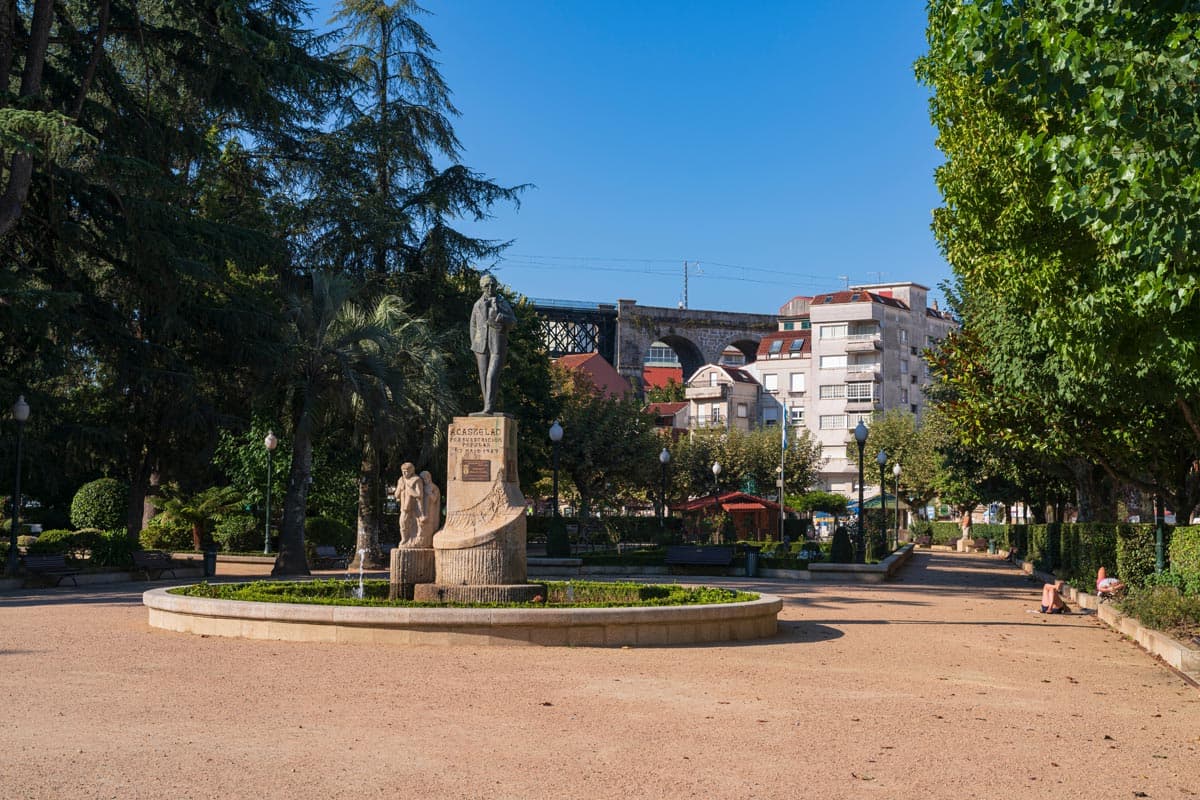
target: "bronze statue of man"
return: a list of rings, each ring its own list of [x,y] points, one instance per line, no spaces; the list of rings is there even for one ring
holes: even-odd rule
[[[497,413],[499,404],[499,377],[506,355],[508,331],[514,326],[517,320],[511,306],[506,299],[496,293],[497,281],[491,274],[484,274],[480,281],[482,295],[474,304],[470,320],[471,348],[476,356],[483,399],[483,409],[480,415],[489,415]]]

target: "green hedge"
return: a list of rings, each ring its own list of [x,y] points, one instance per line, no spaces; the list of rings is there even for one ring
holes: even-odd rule
[[[1172,533],[1169,550],[1171,571],[1182,579],[1184,592],[1188,594],[1200,595],[1200,526],[1179,526]]]
[[[940,545],[951,545],[961,538],[961,526],[956,522],[930,522],[930,534],[932,537],[932,543]]]
[[[332,546],[340,553],[352,553],[356,543],[356,534],[354,530],[340,521],[328,517],[317,516],[305,518],[305,542],[314,546]]]
[[[1107,523],[1051,523],[1028,526],[1028,548],[1023,555],[1039,569],[1050,572],[1079,588],[1091,591],[1098,569],[1102,566],[1129,586],[1140,587],[1150,582],[1155,570],[1155,526],[1150,524]],[[1017,531],[1009,534],[1015,539],[1024,532]],[[1169,527],[1165,534],[1170,539]]]
[[[1117,537],[1116,574],[1128,587],[1139,587],[1147,585],[1154,577],[1156,566],[1156,533],[1154,524],[1127,524],[1118,526]],[[1164,526],[1164,540],[1170,544],[1172,526]],[[1164,550],[1164,558],[1168,551]]]
[[[1034,524],[1029,526],[1029,545],[1026,556],[1027,560],[1032,562],[1039,570],[1053,573],[1060,563],[1060,551],[1061,523],[1049,523],[1047,524]]]
[[[614,544],[621,542],[681,542],[683,529],[683,519],[678,517],[667,517],[661,527],[658,519],[654,517],[634,517],[612,516],[601,518],[592,518],[587,521],[594,531],[597,527],[602,531],[601,535]],[[553,516],[531,516],[526,518],[527,537],[532,540],[540,540],[546,537],[555,519]],[[560,517],[563,524],[578,529],[579,521],[578,517]],[[572,538],[578,538],[576,533]]]

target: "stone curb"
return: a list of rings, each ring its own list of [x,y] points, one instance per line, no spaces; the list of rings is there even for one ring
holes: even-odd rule
[[[1137,619],[1123,614],[1110,602],[1101,600],[1098,596],[1065,585],[1063,593],[1066,600],[1081,608],[1095,611],[1098,619],[1135,642],[1142,649],[1160,658],[1166,663],[1185,675],[1195,685],[1200,686],[1200,649],[1175,639],[1164,633],[1145,626]],[[1019,565],[1022,571],[1047,583],[1059,580],[1056,576],[1036,569],[1032,562],[1022,561]]]
[[[595,646],[662,645],[747,640],[772,636],[777,632],[777,616],[782,607],[782,598],[761,594],[758,600],[743,603],[633,608],[538,609],[510,608],[391,608],[262,603],[181,596],[162,588],[149,590],[142,595],[153,627],[198,634],[274,640],[437,645],[565,645]]]

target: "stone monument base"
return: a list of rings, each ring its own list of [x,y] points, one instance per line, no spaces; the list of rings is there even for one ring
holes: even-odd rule
[[[525,603],[532,602],[536,596],[546,597],[547,589],[543,584],[465,585],[423,583],[414,587],[413,600],[420,602],[443,603]]]
[[[414,585],[431,583],[435,578],[435,554],[433,548],[403,548],[397,547],[391,551],[389,590],[389,599],[400,599],[413,600]]]

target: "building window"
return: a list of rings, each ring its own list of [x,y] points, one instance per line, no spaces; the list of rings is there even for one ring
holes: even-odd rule
[[[822,430],[846,430],[847,417],[844,415],[821,415],[819,419],[819,428]]]
[[[672,348],[661,342],[655,342],[650,347],[644,363],[651,364],[679,365],[680,363],[677,356]]]
[[[802,372],[794,372],[789,375],[790,381],[790,391],[796,393],[801,393],[806,391],[806,374]]]
[[[909,404],[909,390],[906,388],[901,388],[900,391],[900,400],[901,404]]]
[[[827,384],[819,386],[819,399],[839,399],[846,397],[844,384]]]
[[[829,339],[846,338],[848,334],[848,324],[840,324],[822,325],[819,330],[821,339]]]
[[[911,413],[916,414],[918,413],[918,408],[917,404],[913,404],[910,406],[911,412]]]
[[[900,359],[899,366],[900,364],[900,374],[905,375],[909,373],[909,362],[907,358],[903,359]]]
[[[710,372],[709,377],[709,386],[718,386],[718,375],[715,370]]]
[[[900,344],[907,344],[909,339],[908,338],[908,333],[907,329],[901,328],[898,333],[899,333],[899,340]]]
[[[788,331],[794,330],[794,322],[784,322],[782,329]]]
[[[853,382],[845,385],[846,395],[848,400],[868,401],[872,400],[874,396],[874,387],[872,382]]]
[[[779,408],[772,404],[767,404],[763,406],[763,419],[765,424],[772,425],[776,423],[778,418]]]
[[[737,403],[737,417],[740,419],[745,419],[747,416],[747,403]]]
[[[804,347],[805,339],[801,338],[797,338],[792,340],[789,347],[789,353],[793,355],[798,355]]]
[[[811,320],[805,319],[800,321],[800,330],[811,330]]]
[[[848,422],[847,427],[851,429],[855,429],[860,421],[869,428],[873,419],[873,413],[866,413],[852,414],[848,415]]]
[[[777,356],[781,353],[784,341],[781,339],[776,339],[771,342],[769,346],[769,355]]]
[[[770,392],[776,392],[778,389],[778,375],[773,373],[763,375],[763,386],[765,391]]]
[[[722,406],[719,404],[712,404],[710,407],[710,417],[713,423],[718,423],[721,418],[721,410]]]
[[[805,415],[805,408],[794,406],[790,408],[790,417],[792,424],[801,425],[804,423]]]
[[[844,369],[847,365],[847,357],[844,353],[840,355],[829,355],[821,356],[819,364],[821,369]]]

